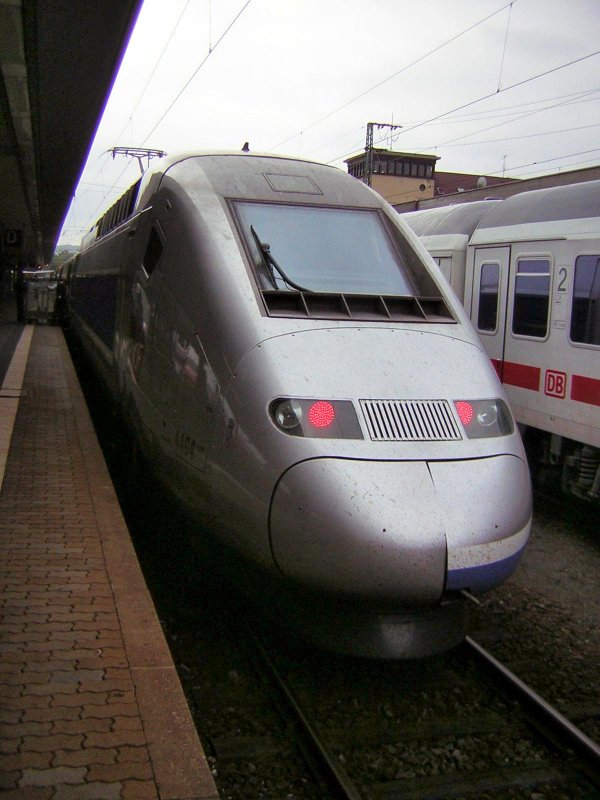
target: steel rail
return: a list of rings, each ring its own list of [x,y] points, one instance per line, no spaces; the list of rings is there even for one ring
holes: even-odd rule
[[[274,663],[263,645],[255,634],[251,634],[261,658],[293,713],[296,721],[310,741],[311,747],[319,758],[326,777],[337,797],[341,800],[364,800],[362,796],[333,751],[322,739],[308,716],[303,710],[292,690],[281,676]]]
[[[518,697],[523,704],[533,710],[538,717],[556,734],[560,737],[563,743],[574,751],[589,770],[588,775],[600,786],[600,746],[533,690],[470,637],[466,637],[465,643],[487,667],[503,680]]]

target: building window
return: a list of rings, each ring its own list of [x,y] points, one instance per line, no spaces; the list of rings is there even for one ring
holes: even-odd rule
[[[483,263],[481,266],[479,296],[479,303],[477,319],[477,324],[478,330],[488,332],[496,331],[498,308],[500,265],[497,263]]]
[[[587,255],[576,258],[575,265],[574,287],[571,314],[570,338],[573,342],[596,345],[600,345],[600,256],[594,255]]]
[[[410,173],[411,177],[417,177],[417,165],[416,163],[412,163],[410,166]]]
[[[539,338],[545,338],[548,330],[549,295],[550,291],[550,261],[546,259],[518,259],[517,264],[517,273],[515,279],[512,330],[514,334]]]

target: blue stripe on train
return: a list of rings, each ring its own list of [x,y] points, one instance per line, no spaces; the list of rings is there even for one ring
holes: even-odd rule
[[[488,591],[501,583],[510,576],[517,566],[522,554],[522,550],[504,559],[486,564],[447,571],[446,590],[456,590],[467,589],[474,594],[478,594]]]

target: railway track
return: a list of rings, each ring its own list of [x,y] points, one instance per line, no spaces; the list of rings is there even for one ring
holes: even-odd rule
[[[483,713],[475,720],[445,719],[435,712],[428,718],[416,724],[387,725],[379,729],[380,741],[350,743],[348,735],[325,733],[317,717],[281,670],[260,640],[255,643],[262,666],[268,673],[303,739],[302,750],[310,753],[312,765],[316,761],[332,798],[343,800],[440,800],[462,797],[550,797],[549,791],[558,791],[557,797],[584,798],[600,797],[600,747],[526,685],[472,639],[468,639],[462,649],[464,659],[484,666],[496,687],[500,683],[509,701],[504,715],[498,713],[499,703],[493,713]],[[448,764],[448,743],[483,740],[482,759],[487,759],[489,736],[515,744],[517,750],[530,751],[530,756],[512,764],[498,763],[486,768],[466,769],[456,768],[456,762]],[[354,746],[362,750],[370,745],[388,754],[390,763],[398,756],[398,777],[385,781],[369,781],[356,764],[351,764],[345,753]],[[422,746],[440,758],[430,774],[410,775],[410,770],[402,769],[403,755]],[[470,761],[477,762],[477,754],[470,753]]]

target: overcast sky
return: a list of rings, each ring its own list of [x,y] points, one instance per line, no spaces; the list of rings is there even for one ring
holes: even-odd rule
[[[392,123],[402,128],[375,130],[375,145],[405,152],[438,154],[437,170],[514,177],[531,177],[600,163],[600,0],[419,0],[199,0],[145,0],[135,29],[94,142],[59,244],[79,244],[82,235],[124,190],[140,176],[138,163],[106,152],[114,146],[150,147],[173,153],[193,150],[240,149],[247,140],[252,150],[307,157],[346,169],[344,159],[364,150],[367,122]]]

